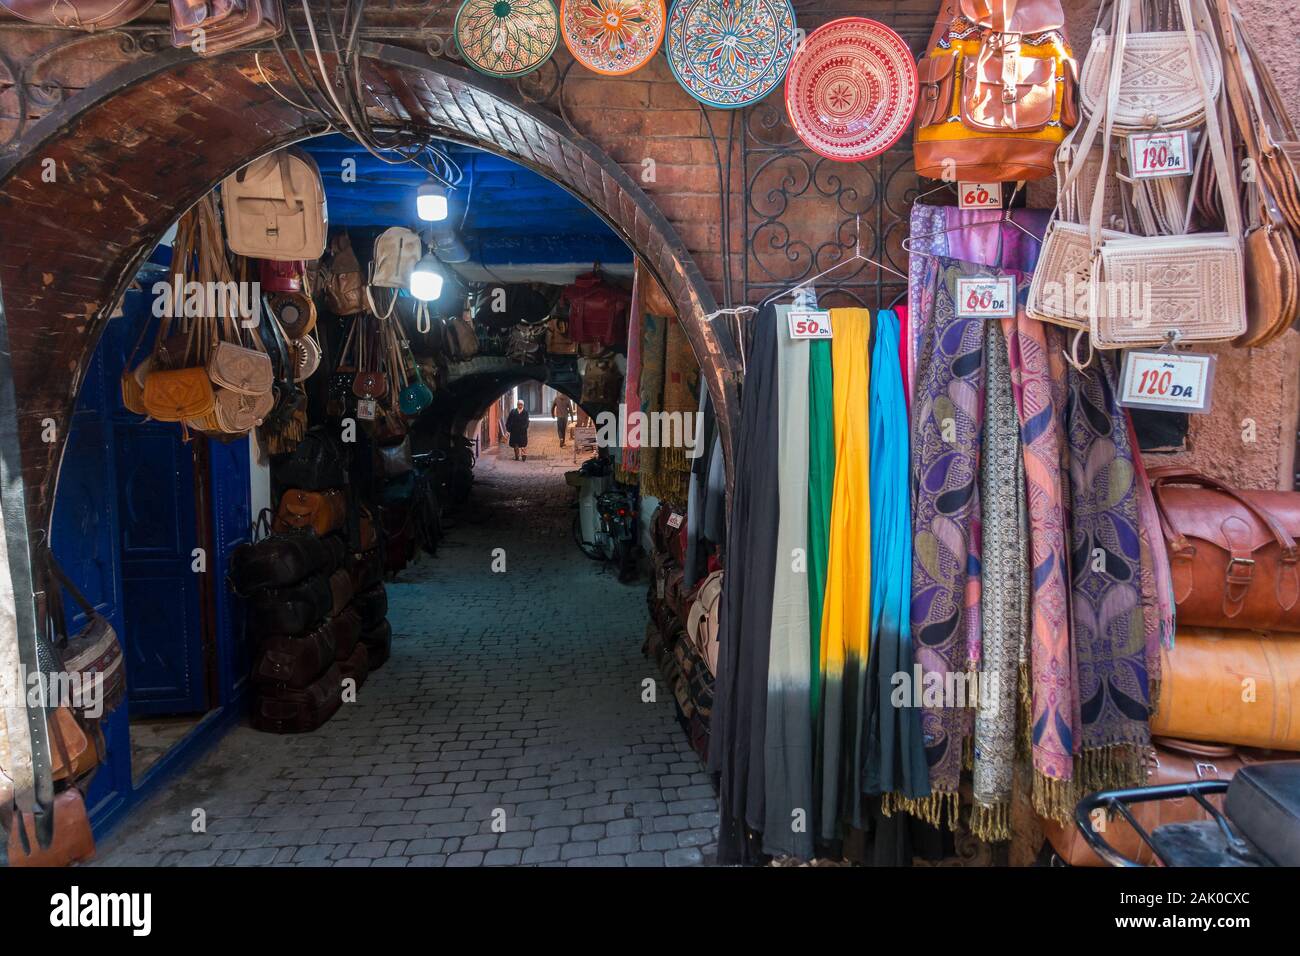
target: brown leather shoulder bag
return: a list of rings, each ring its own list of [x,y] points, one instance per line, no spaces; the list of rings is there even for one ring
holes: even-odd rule
[[[1215,479],[1189,469],[1172,466],[1148,470],[1170,559],[1178,625],[1300,632],[1300,551],[1295,540],[1300,531],[1300,493],[1291,492],[1234,490]]]

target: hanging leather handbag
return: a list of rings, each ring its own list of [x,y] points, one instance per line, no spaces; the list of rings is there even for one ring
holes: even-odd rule
[[[546,296],[532,285],[518,283],[514,284],[484,286],[475,296],[471,308],[472,320],[486,329],[496,332],[503,332],[516,323],[534,324],[545,320],[550,307]]]
[[[507,348],[507,358],[520,365],[535,365],[544,363],[544,345],[547,329],[546,324],[532,326],[526,325],[517,325],[510,330]]]
[[[1211,101],[1217,99],[1222,78],[1222,67],[1214,38],[1186,23],[1185,29],[1166,32],[1138,32],[1129,29],[1134,0],[1103,1],[1098,12],[1098,26],[1081,70],[1080,95],[1085,116],[1102,109],[1111,113],[1114,130],[1121,133],[1192,127],[1205,122],[1206,104],[1199,87],[1198,74],[1205,79]],[[1123,43],[1099,29],[1103,21],[1113,11],[1115,23],[1123,25]],[[1112,49],[1122,48],[1123,62],[1117,87],[1111,87]],[[1189,33],[1196,54],[1189,57]]]
[[[348,483],[346,450],[336,436],[320,425],[308,431],[295,448],[273,464],[273,471],[276,479],[281,485],[309,491],[317,491],[343,487]]]
[[[323,725],[336,713],[342,704],[342,677],[338,664],[334,663],[316,681],[301,689],[280,686],[260,688],[255,696],[251,716],[251,724],[259,731],[282,734],[311,732]]]
[[[449,348],[449,357],[456,361],[468,361],[477,355],[479,350],[478,337],[472,321],[466,317],[462,317],[449,319],[446,324],[446,331]]]
[[[292,340],[304,337],[315,328],[317,321],[317,313],[314,302],[308,292],[284,292],[271,295],[268,300],[271,308],[284,331],[286,338]]]
[[[573,341],[579,343],[594,343],[604,346],[617,346],[626,340],[628,312],[631,302],[630,293],[605,281],[596,271],[576,277],[574,283],[564,289],[562,297],[568,309],[569,324],[568,331]]]
[[[622,377],[614,357],[610,355],[600,358],[587,359],[583,372],[581,402],[586,403],[609,405],[615,404],[618,399],[618,390]]]
[[[360,643],[366,647],[371,671],[377,670],[387,662],[391,652],[392,635],[391,624],[386,620],[374,627],[363,631],[360,638]]]
[[[364,591],[356,593],[352,604],[360,617],[360,621],[365,628],[372,628],[387,616],[388,604],[386,589],[382,583]]]
[[[1300,551],[1295,540],[1300,531],[1300,492],[1240,491],[1190,469],[1168,466],[1151,468],[1148,472],[1169,556],[1178,626],[1243,628],[1270,631],[1300,632]]]
[[[385,230],[375,241],[369,281],[369,286],[401,290],[409,290],[411,273],[421,256],[422,249],[421,240],[415,232],[404,227],[394,226]]]
[[[65,673],[72,677],[70,707],[80,720],[96,723],[119,706],[126,696],[126,676],[122,646],[113,628],[66,575],[47,546],[41,545],[40,559],[44,569],[47,597],[47,620],[52,640],[38,642],[38,650],[52,650],[56,660],[41,660],[44,673]],[[62,592],[67,594],[81,610],[86,620],[85,626],[74,635],[69,635]]]
[[[1154,736],[1147,763],[1147,787],[1210,780],[1231,780],[1243,766],[1283,759],[1292,755],[1240,750],[1233,746]],[[1128,804],[1129,810],[1148,835],[1157,827],[1168,824],[1211,819],[1209,815],[1192,796]],[[1065,826],[1047,819],[1042,819],[1044,833],[1057,855],[1070,866],[1099,867],[1107,865],[1087,844],[1075,825]],[[1097,818],[1093,825],[1102,827],[1106,841],[1125,857],[1145,866],[1159,865],[1151,850],[1122,816]],[[1222,811],[1221,795],[1207,798]]]
[[[221,196],[225,219],[227,244],[232,252],[253,258],[307,260],[319,259],[325,249],[327,218],[326,200],[317,165],[310,155],[291,146],[257,160],[222,181]]]
[[[1161,649],[1161,693],[1158,711],[1151,716],[1151,732],[1185,738],[1300,752],[1300,636],[1276,632],[1191,628],[1180,625],[1172,649]]]
[[[557,313],[547,320],[547,338],[546,349],[547,353],[555,355],[573,355],[577,353],[577,343],[569,336],[569,321],[567,313],[561,314]]]
[[[301,260],[269,260],[263,259],[258,262],[260,290],[264,293],[300,293],[303,289],[304,266]]]
[[[340,316],[354,315],[364,310],[366,306],[364,291],[365,282],[347,231],[339,231],[330,242],[331,256],[324,288],[325,301],[331,311]]]
[[[255,395],[250,395],[222,388],[214,389],[214,407],[215,419],[218,430],[229,435],[244,435],[261,424],[266,416],[273,410],[275,403],[275,395],[271,390]]]
[[[924,55],[918,63],[919,97],[915,120],[914,159],[917,173],[928,178],[969,181],[1005,181],[1040,179],[1052,175],[1054,152],[1077,119],[1076,65],[1066,37],[1063,11],[1058,0],[945,0]]]
[[[17,868],[36,867],[64,867],[94,859],[95,845],[89,819],[82,794],[73,786],[55,794],[53,805],[53,841],[49,847],[41,848],[37,840],[34,814],[25,811],[15,815],[15,825],[8,835],[7,851],[9,867]],[[19,824],[24,828],[26,835],[26,847],[18,828]]]
[[[0,0],[0,6],[18,18],[29,22],[47,26],[91,32],[110,29],[123,25],[138,17],[152,6],[154,0]]]
[[[305,688],[320,678],[335,661],[337,649],[330,621],[305,635],[299,636],[276,635],[266,639],[257,651],[251,679],[257,685],[277,685],[293,688]]]
[[[281,532],[293,529],[310,529],[318,535],[323,536],[342,528],[346,519],[347,500],[343,490],[335,488],[323,491],[309,491],[301,489],[288,489],[282,495],[273,526],[274,531]]]
[[[322,356],[321,348],[318,342],[309,336],[288,340],[288,348],[294,383],[302,382],[311,377],[320,367]]]
[[[248,627],[253,636],[261,638],[277,635],[302,635],[315,627],[331,612],[333,599],[328,576],[321,574],[315,574],[300,582],[283,588],[266,588],[255,592],[248,600]]]
[[[211,383],[204,368],[194,367],[171,370],[154,370],[148,375],[142,393],[143,406],[149,417],[161,422],[180,422],[201,417],[213,411],[215,399]]]
[[[51,776],[54,781],[76,781],[85,777],[97,768],[99,761],[95,746],[81,725],[71,708],[64,706],[46,709],[51,761]]]
[[[700,585],[686,617],[687,634],[712,674],[716,674],[719,648],[719,632],[718,628],[724,572],[719,570],[708,575]]]
[[[378,452],[382,465],[384,477],[399,477],[414,470],[414,465],[409,434],[395,444],[379,446]]]
[[[239,544],[231,553],[228,579],[233,591],[245,598],[258,590],[269,587],[281,587],[294,584],[325,567],[330,560],[328,540],[306,530],[295,530],[272,535],[256,542]]]

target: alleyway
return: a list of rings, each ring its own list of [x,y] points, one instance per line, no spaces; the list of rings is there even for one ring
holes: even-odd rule
[[[99,847],[99,864],[210,865],[465,866],[526,864],[631,866],[696,865],[713,860],[717,813],[707,776],[674,718],[670,692],[660,686],[657,703],[641,702],[642,680],[659,676],[640,653],[647,618],[644,584],[625,586],[580,553],[570,537],[572,491],[563,484],[563,471],[576,468],[570,448],[560,449],[551,420],[534,420],[528,463],[487,455],[478,463],[472,506],[449,532],[436,558],[424,558],[388,585],[394,638],[392,658],[336,717],[315,733],[294,737],[262,734],[242,725]],[[206,833],[190,832],[198,808],[206,813]],[[504,549],[505,573],[491,571],[496,548]]]

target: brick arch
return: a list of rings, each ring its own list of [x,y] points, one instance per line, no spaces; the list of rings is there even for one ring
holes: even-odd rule
[[[68,422],[82,376],[112,307],[166,228],[189,206],[229,174],[266,152],[325,131],[319,118],[302,113],[263,84],[251,51],[201,61],[184,51],[167,51],[120,68],[31,127],[14,152],[0,158],[0,320],[7,322],[30,528],[47,525],[65,426],[54,443],[42,440],[43,421]],[[525,102],[511,86],[399,47],[365,43],[364,79],[385,110],[376,110],[374,121],[393,123],[393,115],[436,136],[501,154],[557,182],[591,207],[635,250],[660,280],[681,315],[718,412],[730,469],[732,427],[739,415],[734,344],[705,319],[716,307],[713,296],[682,241],[654,204],[611,158],[552,114]],[[261,57],[261,66],[282,90],[293,88],[274,57]],[[55,183],[42,179],[52,169]]]

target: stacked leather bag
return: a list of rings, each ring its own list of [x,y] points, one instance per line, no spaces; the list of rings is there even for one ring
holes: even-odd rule
[[[347,461],[342,444],[326,428],[313,428],[290,454],[273,461],[273,472],[279,484],[285,485],[272,527],[275,532],[304,531],[329,541],[336,541],[340,559],[328,578],[333,615],[355,612],[358,625],[357,643],[338,658],[344,677],[353,676],[360,686],[366,676],[387,661],[391,648],[391,629],[386,619],[387,602],[383,584],[384,554],[377,528],[368,510],[352,506],[347,487]]]
[[[1176,607],[1177,629],[1172,648],[1162,648],[1159,706],[1151,719],[1153,745],[1148,765],[1148,785],[1231,778],[1242,765],[1276,759],[1296,759],[1300,751],[1300,517],[1300,492],[1239,491],[1196,471],[1175,467],[1150,468],[1149,476],[1168,555],[1169,580]],[[1135,804],[1130,809],[1147,831],[1162,824],[1208,818],[1191,798]],[[1049,824],[1044,828],[1056,852],[1071,865],[1103,865],[1076,831]],[[1118,816],[1107,822],[1107,840],[1131,859],[1149,863],[1149,851],[1127,823]]]
[[[718,599],[721,591],[721,571],[715,572],[689,590],[685,585],[685,516],[661,504],[655,515],[652,526],[654,574],[646,597],[650,613],[643,653],[657,664],[678,705],[678,717],[696,754],[707,760],[714,684],[713,669],[716,665]]]

